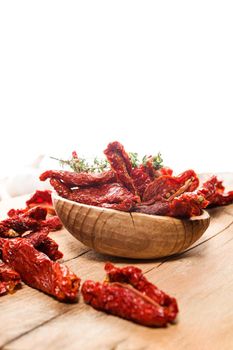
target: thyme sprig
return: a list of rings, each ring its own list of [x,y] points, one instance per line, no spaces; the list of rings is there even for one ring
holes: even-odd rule
[[[88,163],[88,162],[85,158],[72,156],[72,158],[68,160],[58,159],[60,158],[50,157],[50,158],[58,161],[62,167],[69,166],[73,171],[78,173],[83,172],[100,173],[102,172],[110,169],[110,165],[106,159],[99,159],[95,157],[92,163]]]
[[[148,156],[146,155],[141,158],[143,159],[139,159],[138,153],[128,152],[132,165],[133,168],[138,167],[142,164],[142,165],[146,166],[147,164],[147,162],[151,162],[153,167],[157,170],[161,168],[163,165],[163,160],[160,152],[157,154],[153,156]]]
[[[131,161],[132,165],[133,168],[138,167],[140,165],[140,161],[138,155],[138,153],[134,152],[128,152],[129,157]]]
[[[54,157],[50,157],[50,158],[58,161],[63,168],[67,166],[71,168],[74,172],[81,173],[79,172],[94,173],[100,173],[104,171],[110,170],[110,165],[107,159],[100,159],[95,157],[91,163],[90,163],[84,158],[77,156],[76,152],[73,152],[71,159],[66,160]],[[157,170],[163,166],[163,160],[160,151],[157,155],[151,156],[144,155],[141,160],[137,152],[129,152],[128,154],[130,158],[133,168],[138,168],[141,164],[145,166],[147,165],[147,162],[152,162],[153,167]]]

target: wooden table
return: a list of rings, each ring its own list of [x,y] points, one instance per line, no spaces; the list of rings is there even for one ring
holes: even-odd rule
[[[98,254],[78,242],[64,229],[51,235],[59,244],[61,249],[64,253],[64,262],[77,274],[84,280],[89,279],[104,280],[104,263],[108,260],[121,265],[134,264],[141,268],[149,279],[166,292],[177,298],[180,310],[179,316],[175,324],[162,329],[147,328],[119,318],[99,312],[84,304],[81,296],[78,303],[72,305],[61,303],[46,295],[25,285],[13,295],[7,295],[0,298],[0,349],[16,349],[24,350],[31,349],[99,349],[108,350],[177,349],[214,350],[233,349],[233,210],[233,205],[210,210],[211,218],[210,226],[202,238],[183,254],[157,261],[135,261],[123,259],[112,258]],[[0,204],[1,219],[9,208],[24,207],[25,197],[19,197]],[[233,177],[229,177],[232,184]]]

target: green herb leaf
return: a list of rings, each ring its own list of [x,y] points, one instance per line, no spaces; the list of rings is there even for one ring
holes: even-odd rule
[[[105,159],[99,159],[96,157],[94,158],[93,163],[88,163],[86,159],[79,157],[73,157],[69,160],[65,160],[53,157],[49,157],[52,159],[59,161],[60,165],[63,167],[67,166],[70,167],[73,171],[78,173],[83,172],[99,173],[110,169],[109,162]]]
[[[157,155],[152,157],[152,162],[153,166],[156,170],[161,168],[162,166],[163,160],[161,156],[161,155],[160,151]]]
[[[134,152],[129,152],[128,154],[132,164],[133,169],[134,168],[139,166],[140,162],[138,158],[138,153]]]
[[[161,155],[160,151],[157,155],[153,156],[149,156],[145,155],[142,159],[142,163],[145,167],[147,164],[147,162],[152,162],[153,167],[157,170],[161,168],[163,165],[163,160],[161,156]]]

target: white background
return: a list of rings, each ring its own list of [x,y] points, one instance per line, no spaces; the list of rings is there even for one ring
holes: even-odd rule
[[[153,154],[161,150],[165,163],[178,171],[193,167],[196,171],[233,171],[232,153],[233,79],[233,8],[232,1],[96,1],[0,1],[0,138],[1,172],[13,172],[29,162],[39,154],[68,157],[73,149],[84,155],[100,154],[109,141],[120,140],[128,151],[137,151],[141,154]]]

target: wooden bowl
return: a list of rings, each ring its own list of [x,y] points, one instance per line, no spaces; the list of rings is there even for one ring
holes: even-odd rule
[[[159,258],[178,253],[186,249],[199,239],[208,227],[210,219],[209,215],[205,210],[201,216],[182,220],[165,216],[160,216],[137,213],[129,213],[87,205],[70,201],[53,194],[53,201],[56,212],[67,230],[77,239],[87,246],[100,253],[121,257],[142,259]]]

